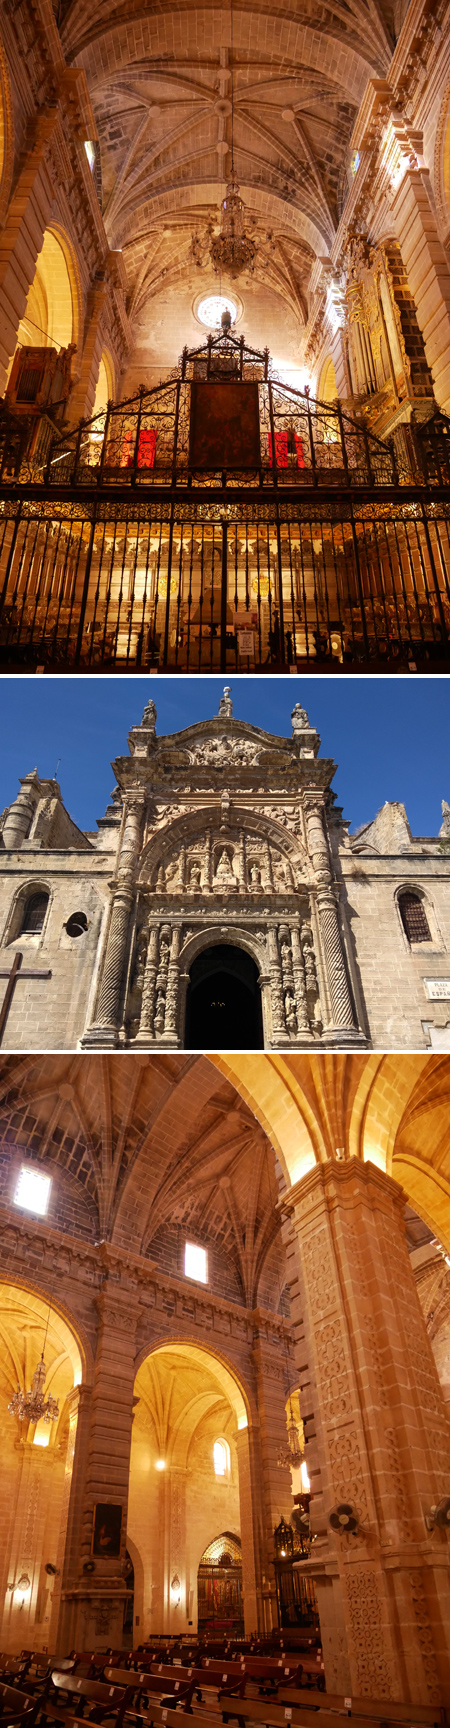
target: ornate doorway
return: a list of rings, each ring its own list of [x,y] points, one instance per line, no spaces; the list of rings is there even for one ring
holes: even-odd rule
[[[261,1000],[256,964],[245,951],[225,944],[219,944],[198,955],[191,967],[187,998],[185,1048],[190,1049],[264,1049]]]
[[[229,1532],[225,1532],[208,1545],[201,1558],[198,1570],[198,1633],[214,1629],[218,1632],[228,1632],[239,1636],[244,1630],[242,1607],[242,1565],[241,1544],[239,1538]]]

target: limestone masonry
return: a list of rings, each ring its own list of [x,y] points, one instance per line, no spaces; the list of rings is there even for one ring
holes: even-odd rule
[[[116,785],[97,834],[80,832],[65,810],[57,781],[40,780],[36,769],[21,780],[21,791],[1,819],[1,950],[4,1049],[30,1050],[57,1049],[252,1047],[276,1050],[368,1047],[401,1050],[450,1049],[450,811],[445,801],[439,837],[413,837],[402,804],[386,804],[370,824],[351,837],[331,787],[336,764],[319,756],[320,737],[298,702],[292,712],[292,738],[277,737],[234,718],[228,686],[215,718],[159,739],[153,700],[129,735],[129,753],[113,763]]]

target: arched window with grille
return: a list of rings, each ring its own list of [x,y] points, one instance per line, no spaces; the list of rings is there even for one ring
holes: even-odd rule
[[[43,890],[28,895],[24,905],[20,929],[20,934],[37,934],[42,931],[49,900],[49,894]]]
[[[430,942],[432,938],[429,926],[424,903],[421,897],[418,893],[405,889],[399,896],[400,913],[404,930],[410,943]]]

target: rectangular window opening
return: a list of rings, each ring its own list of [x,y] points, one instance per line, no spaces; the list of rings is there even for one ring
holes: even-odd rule
[[[184,1264],[185,1276],[206,1284],[208,1279],[208,1275],[207,1254],[206,1250],[190,1242],[186,1242]]]
[[[42,1216],[47,1213],[51,1181],[51,1177],[22,1166],[14,1195],[14,1204]]]

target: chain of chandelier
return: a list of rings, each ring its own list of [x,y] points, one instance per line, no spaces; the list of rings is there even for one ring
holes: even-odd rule
[[[212,224],[210,223],[207,232],[210,242],[208,247],[208,238],[202,243],[198,234],[193,235],[190,250],[191,259],[200,268],[205,262],[208,254],[215,273],[221,276],[223,272],[233,279],[246,270],[253,275],[256,259],[260,252],[265,256],[265,249],[259,247],[245,227],[245,210],[234,165],[234,76],[233,53],[233,9],[231,4],[231,176],[227,184],[225,196],[221,202],[220,232],[217,236],[212,235]],[[273,250],[273,236],[267,233],[268,249]]]

